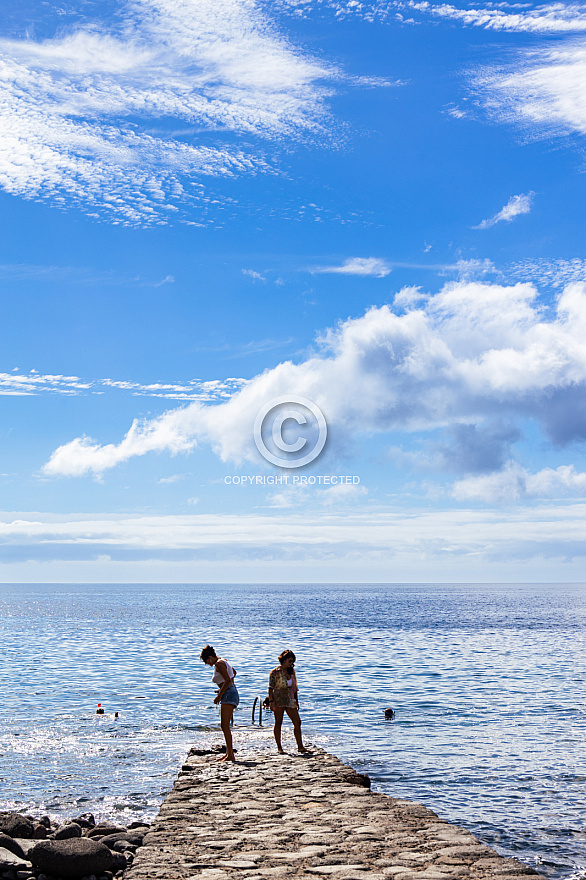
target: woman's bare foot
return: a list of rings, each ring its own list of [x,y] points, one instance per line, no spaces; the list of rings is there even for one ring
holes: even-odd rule
[[[278,753],[281,754],[285,754],[284,750],[282,748],[278,748]]]
[[[220,762],[224,762],[228,761],[235,762],[235,757],[236,756],[227,754],[217,759]]]

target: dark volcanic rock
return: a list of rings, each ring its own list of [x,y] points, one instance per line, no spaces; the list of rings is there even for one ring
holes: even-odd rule
[[[120,833],[126,833],[127,829],[123,826],[117,825],[110,823],[104,822],[98,824],[86,834],[90,838],[110,835]]]
[[[82,836],[82,828],[76,823],[71,823],[61,826],[52,836],[54,840],[62,840],[74,838],[78,838]]]
[[[130,844],[136,847],[141,845],[144,837],[145,832],[128,831],[109,835],[101,838],[100,842],[112,848],[114,844],[121,842]]]
[[[124,855],[120,853],[116,852],[112,852],[112,856],[113,860],[110,870],[113,873],[117,873],[118,871],[125,870],[128,866],[128,861]]]
[[[360,773],[354,772],[350,772],[352,773],[343,774],[342,777],[346,783],[353,785],[359,786],[370,789],[371,787],[371,781],[368,775]]]
[[[22,848],[13,838],[9,836],[4,833],[0,832],[0,848],[3,848],[11,852],[17,856],[21,858],[26,858],[25,854]]]
[[[110,850],[102,844],[87,838],[72,838],[64,840],[49,840],[40,842],[29,853],[29,858],[36,869],[52,876],[65,878],[71,880],[91,875],[100,875],[105,871],[110,870],[114,860]]]
[[[48,829],[46,825],[41,822],[34,827],[33,831],[32,838],[39,840],[47,838],[48,834]]]
[[[85,813],[76,818],[71,821],[79,825],[82,828],[94,828],[96,824],[93,814],[89,813]]]
[[[25,869],[30,868],[29,862],[3,847],[0,847],[0,872],[13,872]]]
[[[25,816],[14,812],[0,812],[0,831],[11,837],[30,838],[33,836],[34,826],[33,822]]]

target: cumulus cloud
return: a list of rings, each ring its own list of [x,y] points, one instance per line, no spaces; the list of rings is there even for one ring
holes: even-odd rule
[[[567,286],[558,298],[555,313],[547,316],[540,309],[534,285],[518,283],[512,286],[461,281],[449,283],[439,292],[399,316],[388,306],[370,309],[363,317],[347,320],[320,337],[317,351],[299,363],[285,362],[251,380],[226,402],[213,405],[193,403],[150,420],[136,420],[120,443],[104,445],[80,436],[56,450],[44,468],[45,475],[99,474],[134,456],[154,452],[190,452],[199,444],[209,444],[223,462],[260,462],[252,433],[256,415],[269,400],[286,395],[302,396],[316,403],[325,415],[331,435],[324,455],[338,456],[361,435],[399,431],[407,437],[428,432],[447,432],[442,455],[448,460],[447,444],[457,441],[476,472],[501,466],[523,420],[533,420],[556,445],[586,440],[586,285],[577,283]]]
[[[343,264],[336,266],[320,266],[312,268],[312,272],[318,274],[342,274],[347,275],[370,276],[381,278],[390,274],[391,270],[391,266],[386,260],[372,257],[370,258],[349,258]]]
[[[582,135],[586,134],[586,46],[583,40],[571,39],[542,49],[527,51],[520,55],[516,63],[509,68],[486,70],[473,77],[475,86],[490,113],[499,121],[518,124],[532,137],[543,135],[558,136],[576,132]]]
[[[506,205],[496,214],[492,217],[482,221],[479,225],[473,228],[480,229],[486,229],[491,227],[500,222],[510,222],[517,217],[524,214],[530,213],[534,196],[533,192],[526,194],[521,194],[512,196]]]
[[[71,203],[123,223],[159,223],[174,215],[179,205],[195,201],[203,211],[209,203],[201,180],[269,170],[261,150],[227,144],[225,135],[254,137],[268,141],[328,136],[325,80],[335,78],[337,72],[292,46],[253,0],[225,0],[220,5],[210,0],[129,0],[121,5],[123,24],[118,33],[108,33],[100,23],[46,40],[0,40],[0,185],[11,194],[50,200],[57,204]],[[177,137],[165,120],[180,120],[187,128],[183,137]],[[221,146],[208,144],[216,131],[224,135]]]

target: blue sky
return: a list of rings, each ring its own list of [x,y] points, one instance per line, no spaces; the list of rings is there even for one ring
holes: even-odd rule
[[[0,11],[0,279],[2,294],[0,386],[0,579],[4,581],[569,581],[583,579],[586,508],[586,261],[583,212],[586,193],[586,7],[579,4],[376,2],[349,0],[139,0],[49,4],[7,0]],[[323,452],[308,466],[287,471],[264,461],[254,442],[254,420],[264,405],[279,397],[304,397],[324,412],[329,436]],[[234,483],[233,477],[263,477],[256,485]],[[306,485],[292,476],[329,478]]]

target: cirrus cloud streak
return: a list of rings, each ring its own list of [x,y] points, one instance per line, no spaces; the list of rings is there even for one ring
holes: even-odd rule
[[[196,203],[204,212],[210,201],[202,189],[202,181],[217,177],[254,173],[272,169],[258,143],[314,137],[329,138],[325,124],[327,117],[325,80],[336,78],[337,72],[293,47],[252,0],[228,0],[219,5],[209,0],[137,0],[123,4],[124,26],[119,33],[106,33],[98,24],[44,41],[0,39],[0,185],[11,194],[78,206],[125,224],[163,223],[182,206]],[[251,138],[258,146],[226,143],[226,136]],[[173,133],[179,119],[187,128],[180,137]],[[223,144],[208,143],[220,134]]]

